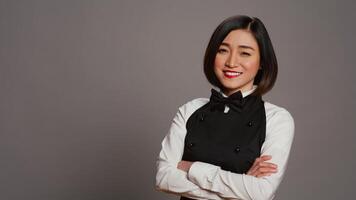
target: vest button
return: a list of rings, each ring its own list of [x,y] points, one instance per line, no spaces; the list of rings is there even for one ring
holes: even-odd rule
[[[236,153],[240,152],[240,147],[236,147],[235,150]]]
[[[202,113],[199,118],[200,121],[203,121],[205,116],[204,115],[203,113]]]
[[[191,141],[188,145],[189,149],[190,148],[194,146],[196,145],[192,142]]]
[[[253,125],[252,121],[250,121],[246,124],[250,127]]]

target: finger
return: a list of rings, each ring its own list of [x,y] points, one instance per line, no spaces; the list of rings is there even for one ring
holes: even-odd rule
[[[248,175],[254,175],[258,174],[258,167],[256,164],[256,166],[250,169],[248,173]]]
[[[251,175],[255,173],[257,171],[258,167],[258,162],[255,162],[248,172],[249,175]]]
[[[252,166],[249,171],[249,174],[255,174],[258,169],[258,167],[259,163],[263,162],[263,157],[259,157],[257,158],[256,158]]]
[[[258,165],[255,169],[253,169],[249,175],[256,176],[262,173],[277,173],[278,171],[278,169],[274,167],[267,167],[269,166],[265,167],[267,166],[262,167]]]
[[[248,173],[248,175],[255,175],[260,173],[261,172],[265,172],[269,171],[274,173],[277,172],[277,165],[276,165],[272,163],[265,163],[261,162],[257,164],[256,163],[255,167],[251,168]]]
[[[262,173],[268,173],[266,172],[270,173],[274,173],[278,172],[278,170],[274,168],[262,167],[264,168],[259,168],[257,171],[257,172]]]
[[[272,158],[272,157],[268,155],[263,155],[263,156],[256,158],[251,168],[250,169],[250,173],[254,173],[258,168],[258,164],[259,165],[261,166],[261,163],[265,163],[267,159],[268,160]],[[262,165],[262,166],[266,166],[264,165]],[[271,164],[273,164],[272,162]]]
[[[274,168],[278,168],[278,166],[276,164],[268,162],[262,162],[258,163],[258,166],[261,167],[267,167]]]
[[[273,174],[271,173],[262,173],[256,176],[258,178],[266,176],[269,176]]]
[[[268,155],[263,155],[258,158],[262,159],[264,161],[272,159],[272,156]]]
[[[266,160],[269,160],[273,157],[269,155],[263,155],[259,157],[255,159],[255,160],[252,166],[248,172],[247,174],[250,175],[255,174],[258,168],[258,164],[259,166],[261,162],[262,163],[266,162]],[[273,165],[275,164],[271,163],[269,163]],[[266,165],[261,165],[264,166]],[[275,166],[277,167],[276,164]]]
[[[256,170],[249,172],[248,175],[255,176],[256,176],[260,173]]]
[[[264,172],[258,171],[254,172],[256,173],[251,174],[251,176],[259,177],[274,174],[272,173],[276,173],[276,172],[268,170],[261,170]]]
[[[248,171],[247,175],[248,174],[249,175],[253,174],[256,170],[257,169],[257,165],[259,162],[259,158],[256,158],[253,164]]]

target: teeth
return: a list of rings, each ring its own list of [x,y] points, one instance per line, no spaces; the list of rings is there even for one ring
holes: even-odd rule
[[[230,76],[236,76],[242,73],[240,72],[226,72],[224,73]]]

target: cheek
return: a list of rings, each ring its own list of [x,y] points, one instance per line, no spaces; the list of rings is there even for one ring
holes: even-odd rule
[[[255,61],[248,61],[250,62],[246,62],[245,65],[246,66],[250,69],[257,68],[258,68],[258,65],[259,63]]]
[[[215,68],[223,68],[224,66],[225,61],[224,60],[221,56],[216,56],[214,63]]]
[[[260,63],[258,59],[252,59],[254,60],[249,60],[244,63],[245,66],[252,71],[257,71],[259,69],[260,65]]]

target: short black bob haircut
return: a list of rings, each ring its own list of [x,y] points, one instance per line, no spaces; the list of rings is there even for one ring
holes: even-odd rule
[[[261,20],[256,17],[251,17],[243,15],[236,15],[226,19],[220,23],[213,33],[211,37],[205,53],[204,60],[204,71],[205,75],[210,83],[215,86],[221,89],[224,88],[216,76],[214,72],[214,64],[216,55],[220,46],[222,42],[229,33],[233,30],[242,29],[250,31],[256,40],[258,44],[260,53],[260,66],[261,68],[256,75],[253,84],[258,86],[257,89],[250,95],[259,95],[261,96],[271,90],[276,80],[278,71],[278,66],[277,61],[273,47],[268,33],[264,25]]]

